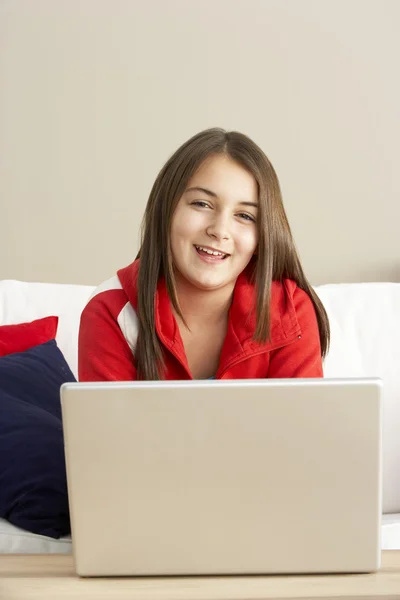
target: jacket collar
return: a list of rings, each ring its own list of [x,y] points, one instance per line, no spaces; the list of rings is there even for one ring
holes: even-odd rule
[[[256,342],[252,340],[256,327],[256,292],[254,284],[251,282],[249,270],[245,270],[237,279],[228,318],[228,328],[220,359],[220,370],[242,358],[246,358],[252,355],[276,349],[288,343],[301,333],[293,301],[293,292],[296,286],[295,282],[288,279],[281,281],[273,281],[271,289],[271,329],[270,340],[265,343]],[[164,276],[158,283],[155,300],[155,322],[157,334],[164,346],[170,350],[190,373],[182,340],[176,320],[173,314]],[[133,306],[137,311],[137,282],[139,266],[139,259],[130,265],[118,271],[118,276],[125,293]]]

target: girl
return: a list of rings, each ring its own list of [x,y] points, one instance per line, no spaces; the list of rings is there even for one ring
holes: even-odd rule
[[[283,206],[278,179],[272,165],[261,149],[244,134],[213,128],[197,134],[181,146],[165,164],[153,185],[144,215],[140,250],[136,260],[98,287],[82,313],[79,337],[79,377],[80,381],[131,380],[153,380],[323,377],[322,362],[329,346],[329,324],[325,310],[303,273]]]

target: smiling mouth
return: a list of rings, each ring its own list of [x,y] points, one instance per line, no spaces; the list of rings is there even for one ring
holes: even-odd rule
[[[200,246],[195,245],[194,247],[199,255],[210,258],[216,260],[223,260],[230,256],[229,254],[224,254],[224,253]]]

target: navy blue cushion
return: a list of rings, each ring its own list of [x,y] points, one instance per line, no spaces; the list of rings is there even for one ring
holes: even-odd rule
[[[11,354],[0,358],[0,516],[17,526],[32,532],[56,538],[68,534],[70,530],[60,398],[60,385],[65,382],[76,381],[55,341],[55,339],[23,352]]]

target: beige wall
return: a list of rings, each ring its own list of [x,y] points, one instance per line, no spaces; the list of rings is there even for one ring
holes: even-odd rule
[[[281,180],[287,212],[303,262],[312,283],[378,280],[400,281],[400,247],[398,233],[400,221],[400,0],[41,0],[0,0],[0,278],[95,284],[111,276],[115,270],[131,261],[137,251],[138,228],[149,190],[165,159],[186,139],[203,128],[217,126],[240,130],[253,137],[270,157]]]

